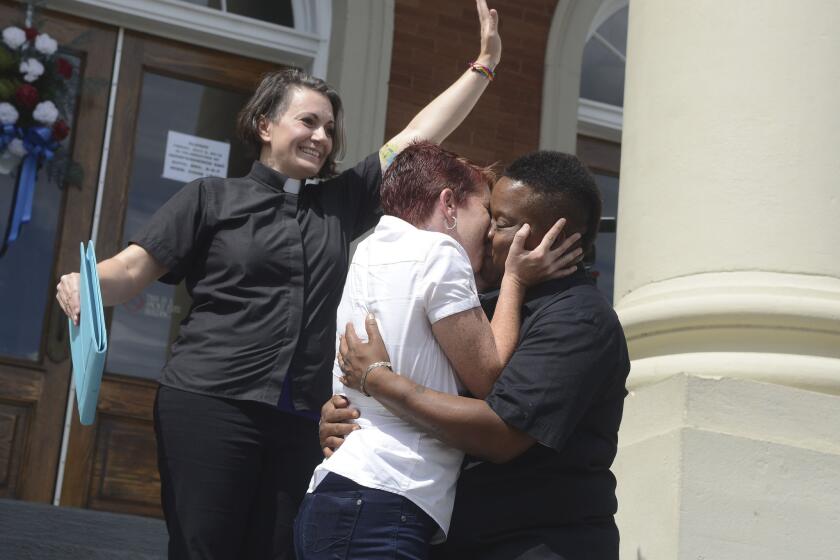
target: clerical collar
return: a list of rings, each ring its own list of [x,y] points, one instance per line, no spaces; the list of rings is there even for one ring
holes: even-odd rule
[[[283,188],[284,191],[293,194],[298,194],[301,188],[301,181],[296,179],[288,178],[285,182]]]
[[[298,194],[305,184],[312,184],[320,182],[318,179],[307,179],[303,181],[291,178],[265,165],[258,161],[255,161],[249,174],[250,177],[276,190],[287,192],[291,194]]]

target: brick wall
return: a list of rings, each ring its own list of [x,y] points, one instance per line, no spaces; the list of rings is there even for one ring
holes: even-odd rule
[[[538,148],[543,75],[546,44],[552,17],[558,0],[488,0],[488,4],[499,11],[503,52],[496,79],[487,90],[467,120],[449,137],[444,146],[481,164],[498,162],[504,165],[523,153]],[[456,79],[479,52],[478,20],[474,0],[396,0],[393,45],[386,125],[386,139],[400,131],[421,108]]]

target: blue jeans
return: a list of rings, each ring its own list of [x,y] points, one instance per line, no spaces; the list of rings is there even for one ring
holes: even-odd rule
[[[355,559],[374,560],[385,559],[426,560],[429,554],[429,542],[437,530],[437,524],[421,509],[408,499],[390,492],[363,487],[344,477],[330,472],[312,494],[306,494],[295,523],[295,547],[298,560],[336,560]]]

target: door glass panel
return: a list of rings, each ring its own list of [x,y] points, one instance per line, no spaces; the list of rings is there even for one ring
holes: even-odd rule
[[[15,319],[0,321],[0,355],[36,361],[40,360],[41,336],[48,304],[54,296],[56,283],[52,277],[56,242],[56,235],[63,195],[62,188],[55,176],[50,176],[51,167],[45,164],[39,171],[36,183],[30,222],[22,225],[17,240],[8,245],[6,252],[0,258],[0,316]],[[11,213],[18,169],[14,169],[8,174],[0,174],[0,235],[5,235]],[[60,51],[60,56],[70,62],[74,69],[72,78],[68,82],[68,106],[65,115],[72,130],[79,92],[80,58],[65,51]],[[62,144],[59,154],[72,154],[72,133]]]
[[[156,210],[183,186],[183,182],[163,177],[168,133],[173,132],[230,144],[227,176],[244,176],[250,169],[251,161],[244,147],[235,137],[235,117],[249,95],[151,73],[145,73],[136,128],[123,240],[128,240],[142,227]],[[106,366],[107,372],[157,379],[168,353],[169,345],[177,335],[179,323],[189,309],[190,301],[183,283],[177,287],[155,282],[148,289],[132,300],[115,308],[111,323],[108,358]]]

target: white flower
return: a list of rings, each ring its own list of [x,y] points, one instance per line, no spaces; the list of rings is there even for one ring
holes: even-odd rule
[[[4,29],[2,33],[3,41],[11,50],[16,50],[26,42],[26,34],[24,30],[14,26],[11,26]]]
[[[30,58],[21,62],[19,68],[20,72],[24,75],[24,80],[27,82],[35,82],[44,72],[44,67],[41,62],[34,58]]]
[[[38,34],[35,39],[35,49],[40,52],[48,56],[54,54],[58,47],[57,41],[49,36],[49,35],[45,33],[43,34]]]
[[[33,118],[37,121],[48,126],[53,124],[56,120],[58,116],[58,110],[52,101],[45,101],[38,103],[33,112]]]
[[[13,155],[7,150],[0,155],[0,174],[5,175],[9,175],[13,170],[17,168],[20,162],[20,157]]]
[[[8,152],[15,156],[19,157],[23,157],[27,155],[27,151],[22,140],[18,138],[15,138],[9,143],[7,148]]]
[[[5,125],[11,125],[16,123],[19,117],[18,111],[16,110],[14,106],[6,102],[2,102],[4,103],[0,103],[0,124]]]

